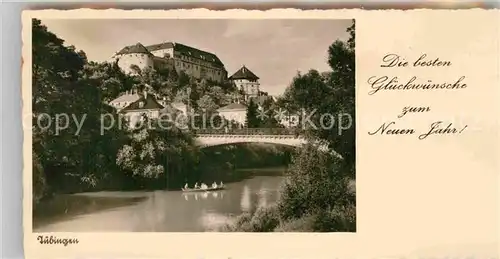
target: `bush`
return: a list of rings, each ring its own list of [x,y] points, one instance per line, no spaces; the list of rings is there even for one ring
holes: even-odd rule
[[[356,232],[356,226],[355,207],[353,206],[343,208],[336,208],[329,211],[323,210],[313,214],[303,215],[302,217],[282,222],[275,228],[275,232],[351,232]]]
[[[351,205],[347,207],[339,206],[332,209],[328,211],[326,210],[320,211],[314,216],[313,223],[312,227],[314,231],[319,232],[356,232],[356,211],[355,207]]]
[[[253,214],[249,212],[245,212],[237,217],[236,218],[233,223],[230,223],[226,224],[221,227],[220,231],[225,232],[250,232],[251,228],[250,226],[250,222],[252,218]]]
[[[314,230],[314,217],[312,216],[303,216],[303,217],[295,219],[280,223],[275,230],[275,232],[313,232]]]
[[[259,207],[256,211],[252,212],[246,212],[241,215],[237,217],[234,223],[225,225],[221,229],[221,231],[228,232],[273,232],[279,224],[279,219],[276,206],[272,206],[270,207]]]
[[[293,224],[289,228],[298,224],[306,224],[294,221],[306,217],[308,224],[311,222],[312,226],[306,225],[307,230],[311,228],[315,231],[353,231],[355,228],[355,194],[352,190],[352,186],[351,171],[343,172],[343,161],[336,156],[321,152],[315,147],[311,145],[306,145],[294,159],[293,163],[288,173],[288,179],[282,191],[282,195],[278,203],[278,208],[279,218],[284,222],[293,222],[288,224]]]
[[[269,207],[261,207],[257,209],[251,219],[250,224],[254,232],[272,232],[279,224],[279,217],[277,207],[273,206]]]
[[[233,224],[224,227],[224,231],[243,232],[336,232],[356,232],[356,218],[355,191],[353,186],[352,171],[348,170],[344,171],[343,161],[336,156],[321,152],[315,147],[311,145],[306,145],[294,160],[288,172],[288,178],[281,192],[281,196],[275,206],[259,208],[251,213],[245,213],[238,217]]]

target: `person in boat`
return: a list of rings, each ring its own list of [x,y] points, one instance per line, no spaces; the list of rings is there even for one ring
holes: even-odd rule
[[[188,189],[188,184],[187,182],[184,186],[184,189]]]
[[[209,187],[204,183],[201,184],[201,189],[206,189]]]
[[[221,180],[219,187],[222,187],[223,186],[223,182]]]
[[[197,182],[196,181],[194,188],[197,189],[199,188],[199,186]]]
[[[212,188],[217,188],[217,185],[215,181],[214,181],[212,185]]]

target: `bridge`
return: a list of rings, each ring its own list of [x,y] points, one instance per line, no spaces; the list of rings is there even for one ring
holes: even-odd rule
[[[284,145],[296,147],[302,146],[310,141],[301,134],[304,133],[296,129],[278,128],[240,128],[236,129],[212,129],[194,130],[195,138],[195,144],[203,148],[206,147],[230,144],[243,143],[263,143]],[[318,147],[322,150],[327,150],[327,146],[323,143],[318,143]]]

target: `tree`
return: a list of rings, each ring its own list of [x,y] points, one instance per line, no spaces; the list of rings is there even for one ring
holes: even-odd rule
[[[43,192],[35,191],[49,196],[50,192],[69,191],[81,191],[99,186],[100,182],[108,176],[110,172],[116,171],[115,160],[116,152],[122,141],[121,129],[114,127],[101,134],[102,114],[112,115],[115,126],[118,125],[118,119],[113,108],[105,104],[105,100],[118,93],[125,76],[112,64],[96,64],[87,61],[83,51],[76,52],[75,47],[64,47],[64,41],[51,32],[37,19],[33,19],[32,24],[33,38],[33,93],[32,97],[33,107],[33,156],[38,166],[36,170],[38,179],[42,179],[46,187]],[[55,123],[57,123],[63,128],[56,131]],[[50,123],[51,127],[42,127]],[[74,123],[76,119],[80,124]]]
[[[355,115],[354,92],[355,84],[354,20],[352,26],[347,29],[351,36],[347,42],[337,41],[328,48],[328,63],[333,71],[321,74],[313,70],[306,74],[297,76],[285,94],[285,103],[304,108],[309,111],[315,110],[316,114],[311,121],[318,124],[322,114],[348,114],[352,120],[352,125],[343,132],[339,132],[322,128],[309,128],[307,133],[327,141],[332,149],[341,155],[342,159],[330,154],[325,154],[318,151],[316,147],[308,145],[296,156],[289,171],[290,179],[285,186],[282,198],[279,203],[279,211],[282,218],[288,220],[312,216],[313,222],[313,228],[317,231],[355,231],[355,200],[353,191],[350,184],[354,177],[355,167]],[[346,123],[346,121],[337,122],[335,123]]]
[[[159,139],[158,138],[154,131],[149,131],[145,128],[134,132],[129,143],[123,146],[119,151],[117,157],[117,163],[122,169],[130,171],[134,175],[135,175],[147,178],[157,178],[166,171],[163,166],[158,160],[157,156],[166,150],[166,143]]]
[[[47,189],[47,184],[45,178],[45,177],[42,166],[35,152],[33,155],[32,171],[33,187],[33,194],[32,198],[33,206],[35,207],[42,198],[46,195]]]
[[[281,125],[275,117],[274,111],[278,108],[277,107],[273,100],[271,98],[267,98],[262,104],[262,111],[264,115],[260,122],[260,127],[267,128],[274,128],[281,127]]]
[[[210,115],[214,113],[218,107],[218,106],[214,101],[211,96],[207,95],[205,95],[199,99],[197,103],[199,108],[208,115]]]
[[[179,89],[183,89],[188,86],[189,86],[191,80],[190,79],[189,75],[187,75],[182,69],[178,76],[178,85]]]
[[[137,82],[124,74],[117,64],[104,62],[102,63],[90,62],[85,65],[80,73],[80,80],[85,80],[85,83],[89,85],[97,86],[101,94],[100,98],[105,102],[108,102],[118,97],[120,93],[132,90],[133,87]]]
[[[162,181],[154,181],[152,187],[161,187],[178,186],[186,179],[190,169],[192,170],[196,159],[192,145],[192,137],[184,133],[177,128],[173,122],[164,122],[153,120],[146,122],[142,125],[152,125],[157,126],[152,128],[144,127],[133,130],[130,134],[129,142],[120,149],[117,156],[116,162],[120,167],[132,176],[147,182],[152,179]]]
[[[328,50],[328,61],[331,71],[320,73],[314,69],[303,75],[298,73],[290,85],[286,90],[279,104],[285,106],[292,110],[297,110],[304,109],[307,114],[315,113],[311,118],[312,125],[306,122],[301,122],[311,135],[327,141],[332,149],[339,153],[343,158],[345,169],[354,172],[355,160],[355,48],[355,25],[354,20],[352,24],[347,30],[351,36],[346,43],[338,40],[332,43]],[[320,117],[324,114],[331,114],[334,118],[328,116]],[[331,127],[322,127],[322,125],[331,126]],[[342,129],[338,128],[340,124]]]
[[[213,86],[209,88],[207,92],[204,93],[204,95],[208,95],[213,99],[216,104],[220,105],[225,101],[226,97],[226,95],[223,89],[219,86]]]
[[[281,217],[286,220],[292,219],[319,213],[325,210],[329,212],[342,207],[354,206],[355,202],[355,197],[349,187],[349,183],[347,177],[349,172],[342,170],[342,162],[340,158],[326,153],[318,152],[317,148],[313,145],[306,145],[295,157],[288,174],[289,177],[283,190],[282,195],[278,205]],[[336,231],[347,231],[337,229]]]
[[[289,103],[293,103],[293,107],[294,105],[297,110],[303,109],[308,112],[312,112],[313,110],[317,109],[319,105],[323,102],[328,101],[329,96],[332,90],[330,86],[325,83],[321,74],[317,70],[311,69],[306,74],[302,74],[298,73],[293,79],[291,84],[285,91],[284,95],[284,99],[287,99]]]
[[[32,19],[32,26],[33,76],[32,84],[33,92],[32,96],[33,112],[33,151],[40,165],[40,177],[45,179],[48,186],[55,179],[61,176],[61,172],[54,170],[47,170],[47,168],[53,169],[62,166],[75,167],[79,164],[75,157],[78,149],[78,139],[74,137],[76,127],[70,127],[62,132],[56,132],[54,127],[38,127],[38,125],[55,125],[55,114],[74,114],[79,117],[83,114],[79,110],[82,100],[89,96],[83,89],[82,85],[78,83],[78,75],[86,62],[73,50],[64,46],[64,41],[51,32],[37,19]],[[74,97],[81,94],[83,98],[78,100]],[[40,114],[48,114],[49,116],[40,117]]]
[[[333,99],[331,103],[335,104],[334,110],[337,114],[342,115],[343,120],[336,123],[349,127],[341,132],[336,132],[336,134],[329,133],[325,131],[319,132],[318,136],[328,140],[331,143],[335,143],[335,150],[342,155],[347,165],[353,167],[351,170],[354,171],[356,155],[355,148],[355,130],[356,126],[355,109],[355,23],[354,19],[352,24],[347,30],[351,36],[347,42],[337,41],[331,45],[328,51],[328,62],[332,70],[331,76],[329,82],[333,91],[332,95]],[[320,107],[324,110],[328,110],[328,107]]]
[[[250,99],[250,101],[247,107],[246,120],[246,124],[248,128],[255,128],[259,127],[258,108],[258,107],[252,99]]]

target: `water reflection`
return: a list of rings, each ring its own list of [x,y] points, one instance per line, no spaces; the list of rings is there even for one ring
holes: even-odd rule
[[[267,207],[268,203],[267,202],[267,197],[266,192],[261,192],[263,191],[259,192],[259,198],[258,207]]]
[[[246,212],[250,211],[251,207],[251,199],[250,188],[248,185],[244,185],[242,195],[240,204],[241,208],[242,211],[246,211]]]
[[[224,190],[219,190],[221,191],[207,192],[198,192],[186,193],[182,193],[183,198],[187,201],[191,200],[206,199],[223,199],[224,197]]]
[[[279,194],[278,190],[283,181],[283,177],[273,176],[259,176],[239,182],[227,184],[227,189],[213,192],[193,193],[184,193],[180,191],[165,191],[143,192],[143,200],[123,207],[117,207],[97,212],[91,212],[72,218],[63,218],[54,223],[35,228],[35,232],[100,232],[104,231],[151,232],[188,232],[215,231],[222,225],[229,222],[242,213],[254,209],[258,206],[269,206],[275,202]],[[121,196],[126,197],[130,196],[129,192],[113,193],[117,197]],[[92,203],[100,203],[99,198]],[[60,206],[68,206],[67,203]]]

